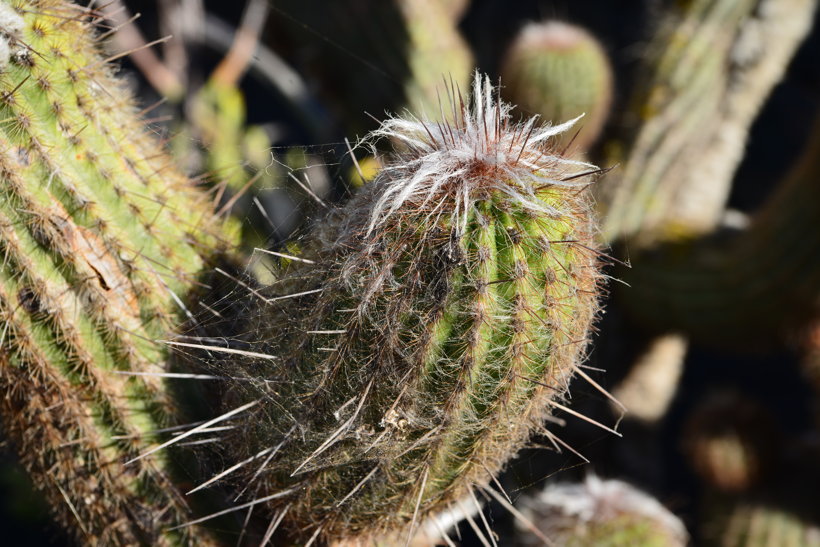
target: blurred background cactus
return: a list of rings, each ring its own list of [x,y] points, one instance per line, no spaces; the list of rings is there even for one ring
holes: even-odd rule
[[[272,281],[282,260],[303,252],[301,238],[331,204],[344,202],[375,178],[381,159],[355,143],[389,114],[407,110],[441,121],[444,89],[468,90],[473,69],[489,74],[520,117],[538,116],[557,124],[584,114],[578,126],[560,140],[561,151],[609,170],[594,186],[601,226],[599,242],[613,258],[605,273],[612,279],[584,373],[592,382],[573,382],[570,410],[601,424],[617,423],[623,439],[563,411],[551,416],[548,430],[493,480],[494,494],[482,490],[421,527],[413,545],[645,544],[800,545],[820,544],[818,429],[820,425],[820,120],[820,36],[814,0],[719,0],[608,2],[601,0],[250,0],[238,4],[203,0],[117,0],[76,7],[53,0],[0,0],[0,145],[0,381],[5,447],[0,466],[0,519],[12,544],[104,543],[259,544],[278,526],[279,513],[235,512],[225,520],[168,530],[235,503],[217,482],[209,498],[196,501],[183,493],[228,466],[220,462],[192,466],[184,451],[121,465],[174,434],[163,429],[219,416],[209,383],[157,376],[169,371],[191,373],[195,348],[181,346],[177,360],[164,343],[185,320],[192,336],[225,334],[190,320],[201,311],[228,324],[236,294]],[[227,438],[217,424],[188,440],[206,444]],[[123,64],[117,80],[104,57]],[[382,545],[405,544],[405,536],[381,539]],[[592,512],[613,516],[604,522],[583,517]],[[619,405],[596,389],[596,383],[616,395]],[[60,525],[38,530],[55,516]]]

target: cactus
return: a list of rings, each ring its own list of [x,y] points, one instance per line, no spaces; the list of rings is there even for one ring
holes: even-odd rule
[[[568,119],[584,115],[575,132],[564,135],[562,142],[580,150],[586,150],[598,137],[608,116],[613,93],[613,76],[606,53],[596,39],[581,28],[558,21],[549,21],[542,23],[531,23],[522,28],[506,55],[501,68],[502,93],[507,100],[521,108],[526,115],[539,114],[546,120]]]
[[[624,238],[646,247],[667,239],[691,238],[717,228],[731,188],[732,176],[743,154],[747,133],[764,100],[784,74],[787,63],[810,28],[816,6],[813,0],[696,0],[671,4],[661,18],[640,68],[640,78],[618,123],[619,136],[606,144],[606,165],[624,163],[623,167],[601,182],[599,194],[604,217],[602,229],[608,241]]]
[[[536,496],[524,498],[519,502],[522,514],[554,544],[570,547],[579,547],[591,545],[606,547],[623,547],[639,545],[649,547],[683,547],[687,545],[688,535],[681,521],[649,495],[624,482],[616,480],[604,480],[590,474],[582,484],[551,484]],[[522,525],[517,531],[516,544],[522,547],[542,545],[544,541]]]
[[[58,0],[18,0],[0,3],[0,32],[5,53],[0,85],[0,236],[0,317],[3,326],[0,335],[0,413],[6,433],[38,487],[44,491],[57,517],[84,544],[167,544],[194,537],[203,545],[209,541],[196,530],[165,532],[165,527],[188,519],[188,506],[170,479],[172,472],[165,458],[126,463],[157,437],[155,431],[176,422],[176,405],[160,377],[169,352],[161,342],[186,309],[181,299],[195,283],[197,274],[228,242],[220,232],[223,222],[211,213],[211,199],[180,174],[140,120],[132,100],[94,44],[93,11]]]
[[[297,536],[333,539],[366,537],[388,531],[412,529],[420,517],[460,499],[476,485],[484,485],[525,442],[551,408],[557,408],[581,356],[596,306],[597,263],[585,177],[597,171],[591,166],[556,155],[550,140],[573,124],[537,127],[533,118],[524,125],[511,125],[508,105],[497,102],[489,83],[476,76],[471,108],[461,98],[452,100],[453,119],[445,124],[390,118],[374,135],[402,143],[391,163],[346,206],[335,213],[303,244],[303,255],[282,265],[271,287],[253,292],[243,341],[252,355],[216,364],[239,380],[228,385],[223,410],[249,407],[223,457],[243,464],[244,472],[234,470],[238,483],[262,499],[270,497],[269,512],[284,515],[284,523]]]
[[[820,525],[795,513],[762,503],[739,502],[732,509],[725,522],[721,534],[708,544],[723,547],[763,547],[773,545],[788,547],[820,547]]]
[[[749,226],[721,225],[735,168],[764,99],[782,75],[811,20],[816,0],[692,0],[672,2],[596,3],[594,11],[576,7],[585,3],[558,1],[547,10],[598,29],[618,69],[618,103],[602,133],[604,146],[588,146],[596,106],[571,128],[515,127],[482,83],[478,106],[440,110],[436,88],[443,80],[465,90],[473,64],[464,29],[480,66],[500,73],[516,114],[531,110],[518,79],[527,76],[505,67],[531,33],[526,29],[505,59],[504,44],[538,2],[476,3],[455,28],[464,0],[251,1],[237,33],[218,14],[179,17],[175,40],[137,69],[188,118],[148,131],[96,48],[89,27],[105,14],[112,28],[129,20],[121,2],[83,9],[58,0],[0,0],[0,414],[7,437],[59,520],[83,544],[195,544],[217,541],[197,526],[209,518],[196,497],[177,491],[213,489],[209,501],[225,496],[225,488],[236,485],[230,508],[213,508],[218,514],[248,509],[238,543],[415,544],[435,537],[450,544],[438,515],[461,515],[487,546],[515,541],[513,536],[483,535],[479,526],[512,532],[498,504],[520,517],[510,496],[573,459],[532,450],[506,475],[494,477],[553,409],[580,413],[611,411],[574,386],[575,411],[564,406],[594,312],[597,253],[593,238],[614,245],[634,265],[608,272],[632,285],[614,295],[594,365],[619,372],[618,363],[636,357],[642,336],[673,333],[649,343],[650,350],[622,380],[628,413],[626,443],[572,426],[562,437],[610,473],[636,478],[689,514],[688,493],[667,479],[678,462],[665,447],[681,408],[725,371],[698,367],[704,348],[683,359],[688,340],[745,349],[757,342],[776,347],[817,326],[817,141]],[[701,483],[744,493],[709,508],[695,541],[808,543],[816,538],[816,451],[798,465],[790,459],[811,435],[782,437],[756,427],[755,436],[708,429],[691,450],[700,454]],[[309,207],[287,195],[289,182],[276,182],[277,191],[254,196],[259,188],[239,163],[288,160],[300,153],[329,177]],[[648,543],[657,537],[651,524],[620,516],[545,527],[537,539],[573,543]],[[584,96],[605,104],[612,83],[598,45],[596,62],[542,63],[541,82],[559,82],[560,106]],[[149,132],[169,130],[202,143],[203,180],[231,180],[208,198],[173,168]],[[210,210],[212,202],[243,215],[250,279],[225,267],[199,278],[234,235]],[[378,134],[377,159],[348,160],[344,137],[373,126],[368,116],[409,108],[426,122],[391,119]],[[767,401],[788,391],[791,430],[806,426],[797,414],[809,407],[787,362],[765,367]],[[168,345],[205,354],[210,382],[184,373],[191,391],[167,390]],[[593,229],[584,177],[571,178],[593,168],[561,157],[582,122],[587,124],[569,148],[610,169],[597,195],[603,230]],[[214,442],[194,463],[159,448],[184,443]],[[244,150],[246,143],[263,141],[247,121],[275,128],[273,149]],[[171,13],[186,14],[202,2],[163,2],[158,28]],[[595,44],[591,37],[552,24],[550,38]],[[782,148],[796,149],[802,135],[799,119],[777,126],[791,133]],[[333,204],[357,183],[348,175],[360,168],[366,181],[346,206]],[[383,167],[379,146],[396,148],[380,175],[371,180],[367,164]],[[727,383],[754,378],[753,361],[732,371]],[[209,76],[202,51],[229,54]],[[806,340],[805,372],[811,377],[817,343]],[[541,114],[556,123],[573,116],[553,105]],[[118,50],[140,50],[140,38],[123,36]],[[194,311],[210,306],[218,325],[203,323]],[[259,35],[268,5],[278,22]],[[801,76],[800,112],[813,78]],[[608,480],[596,491],[610,510]],[[206,422],[179,434],[199,412]],[[282,241],[302,221],[301,238]],[[198,19],[204,27],[190,34],[187,22]],[[201,322],[179,327],[183,315]],[[763,448],[779,451],[774,465]],[[261,41],[254,53],[248,30]]]
[[[613,402],[610,406],[616,411],[620,408],[628,409],[630,420],[640,420],[647,424],[660,422],[666,414],[676,394],[679,380],[682,374],[687,344],[685,338],[678,334],[668,334],[654,338],[635,361],[628,375],[611,390],[615,401],[621,403],[620,407]]]
[[[816,494],[820,479],[816,463],[818,454],[816,442],[810,439],[786,438],[784,443],[764,447],[767,451],[775,453],[777,460],[765,478],[748,490],[734,494],[707,489],[704,494],[700,516],[703,544],[727,547],[780,545],[785,546],[815,547],[820,546],[820,515],[816,501]]]
[[[816,258],[820,249],[820,232],[815,228],[820,214],[820,188],[816,182],[820,173],[820,118],[814,121],[814,131],[800,161],[753,220],[748,229],[729,238],[710,238],[667,245],[636,259],[634,271],[623,273],[623,278],[633,286],[625,305],[636,319],[659,329],[682,330],[699,339],[726,346],[755,344],[765,347],[785,338],[798,326],[817,315],[820,273]],[[788,247],[781,245],[784,240],[790,243]]]

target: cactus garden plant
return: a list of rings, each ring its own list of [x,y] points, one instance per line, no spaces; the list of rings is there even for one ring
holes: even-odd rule
[[[772,434],[759,420],[817,397],[787,362],[766,365],[761,411],[738,417],[738,404],[725,403],[716,415],[691,410],[708,383],[742,383],[755,376],[753,364],[724,376],[692,366],[711,343],[732,351],[804,341],[805,376],[814,376],[819,274],[817,129],[801,159],[749,221],[727,208],[733,179],[762,106],[811,25],[816,2],[809,0],[705,0],[613,6],[588,0],[550,3],[547,12],[566,15],[563,21],[544,21],[541,3],[444,0],[251,1],[234,37],[227,3],[180,1],[130,0],[85,8],[65,0],[0,0],[0,418],[4,436],[62,527],[79,544],[122,545],[453,545],[452,532],[465,544],[684,544],[688,533],[656,501],[608,478],[565,487],[582,451],[600,472],[637,482],[687,517],[695,541],[723,538],[726,544],[815,541],[819,517],[791,485],[813,489],[813,455],[790,467],[795,453],[814,455],[810,425],[795,410],[788,434]],[[145,28],[174,28],[178,35],[137,65],[175,119],[168,126],[147,120],[111,62],[147,45],[125,32],[129,8],[147,12]],[[699,476],[695,493],[666,476],[682,423],[690,423],[686,452]],[[173,149],[207,172],[184,174],[164,148],[176,133]],[[541,497],[524,492],[558,469],[566,474]],[[609,429],[624,409],[604,388],[614,386],[637,416]],[[600,338],[591,346],[600,300],[608,300]],[[608,276],[620,281],[611,298],[599,289]],[[691,500],[706,500],[696,523]]]
[[[560,545],[575,546],[595,545],[610,547],[624,547],[632,545],[640,545],[650,547],[684,547],[689,539],[685,528],[680,520],[655,499],[627,483],[615,480],[603,480],[591,474],[580,484],[559,483],[550,485],[534,497],[523,499],[519,505],[526,516],[546,537]],[[545,542],[522,525],[517,544],[523,546],[540,545]]]
[[[588,184],[595,167],[559,156],[552,139],[572,126],[573,120],[562,125],[511,124],[508,104],[500,103],[488,81],[476,75],[472,99],[452,96],[452,118],[442,123],[392,118],[373,135],[397,142],[397,152],[378,177],[302,242],[304,251],[274,272],[275,284],[250,294],[244,340],[251,356],[219,360],[219,365],[241,380],[226,393],[226,410],[254,404],[235,431],[242,440],[225,444],[245,468],[232,472],[258,496],[276,496],[271,509],[287,513],[284,522],[307,538],[318,532],[327,538],[364,536],[411,527],[422,517],[467,495],[471,488],[483,486],[526,441],[552,408],[563,408],[562,399],[579,364],[596,307],[598,275]]]
[[[548,21],[544,23],[532,23],[521,29],[505,56],[501,70],[505,98],[525,112],[540,115],[545,119],[569,119],[584,115],[575,131],[563,135],[562,142],[584,151],[597,140],[608,116],[613,92],[613,75],[609,60],[603,48],[594,37],[581,28],[559,21]]]
[[[107,544],[174,543],[195,537],[195,531],[167,532],[169,526],[187,519],[188,505],[171,480],[172,471],[162,458],[126,464],[166,426],[176,424],[176,405],[160,376],[169,351],[161,341],[186,312],[185,295],[196,283],[198,275],[229,241],[223,220],[214,215],[211,199],[175,168],[154,137],[148,133],[129,94],[93,43],[92,10],[56,0],[0,2],[0,19],[4,57],[0,85],[3,122],[0,135],[0,251],[3,258],[0,270],[0,374],[2,417],[6,437],[17,447],[23,463],[51,503],[58,520],[82,542]]]

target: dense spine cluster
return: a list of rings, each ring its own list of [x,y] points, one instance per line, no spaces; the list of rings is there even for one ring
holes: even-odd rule
[[[224,456],[240,463],[225,469],[256,499],[265,500],[277,524],[280,516],[291,532],[306,538],[369,537],[387,531],[408,530],[425,514],[445,508],[485,485],[523,445],[562,398],[584,352],[591,321],[596,312],[597,260],[587,188],[595,167],[563,157],[552,142],[573,124],[538,126],[535,118],[517,126],[510,122],[510,107],[500,102],[488,82],[476,76],[471,107],[460,96],[452,99],[450,118],[446,123],[388,119],[374,137],[392,141],[396,154],[379,175],[343,208],[335,211],[302,243],[303,254],[283,262],[271,287],[253,292],[242,342],[246,355],[218,366],[234,379],[225,395],[225,411],[250,406],[233,431],[242,438],[226,440]]]
[[[181,319],[185,297],[208,260],[224,247],[219,234],[222,224],[212,213],[212,201],[179,172],[143,123],[131,99],[98,50],[94,25],[98,17],[93,10],[58,0],[15,0],[0,3],[0,42],[4,43],[0,91],[0,405],[5,435],[15,445],[25,466],[48,498],[60,521],[85,544],[161,544],[179,541],[184,535],[163,530],[188,518],[186,503],[170,480],[165,458],[145,459],[124,465],[155,440],[156,431],[175,422],[174,406],[161,377],[165,371],[169,348],[160,342]]]

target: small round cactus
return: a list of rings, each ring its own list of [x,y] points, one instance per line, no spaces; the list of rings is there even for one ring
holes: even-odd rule
[[[662,547],[683,547],[687,545],[688,535],[681,521],[656,500],[647,494],[624,482],[616,480],[603,480],[591,474],[582,484],[552,484],[535,497],[525,499],[519,504],[523,516],[556,545],[571,547],[576,546],[626,547],[631,546]],[[516,537],[516,544],[522,547],[542,545],[544,541],[520,525]]]
[[[372,136],[395,143],[395,154],[377,177],[345,206],[333,212],[301,243],[302,255],[283,262],[271,287],[253,291],[235,359],[214,364],[234,378],[226,387],[223,410],[245,409],[221,458],[237,463],[226,471],[283,519],[283,523],[295,536],[357,539],[398,531],[409,534],[423,516],[446,508],[486,483],[522,447],[552,408],[558,408],[581,358],[597,307],[598,257],[587,187],[596,167],[558,155],[553,140],[573,124],[537,126],[535,118],[517,126],[487,80],[476,76],[471,102],[454,96],[448,123],[392,118]]]
[[[545,119],[567,119],[585,115],[574,132],[565,134],[560,141],[566,144],[573,140],[573,146],[580,150],[586,150],[598,137],[608,116],[613,93],[613,76],[607,55],[596,39],[581,28],[559,21],[548,21],[541,23],[530,23],[523,28],[509,48],[501,67],[502,91],[505,98],[522,109],[526,115],[539,114]]]

